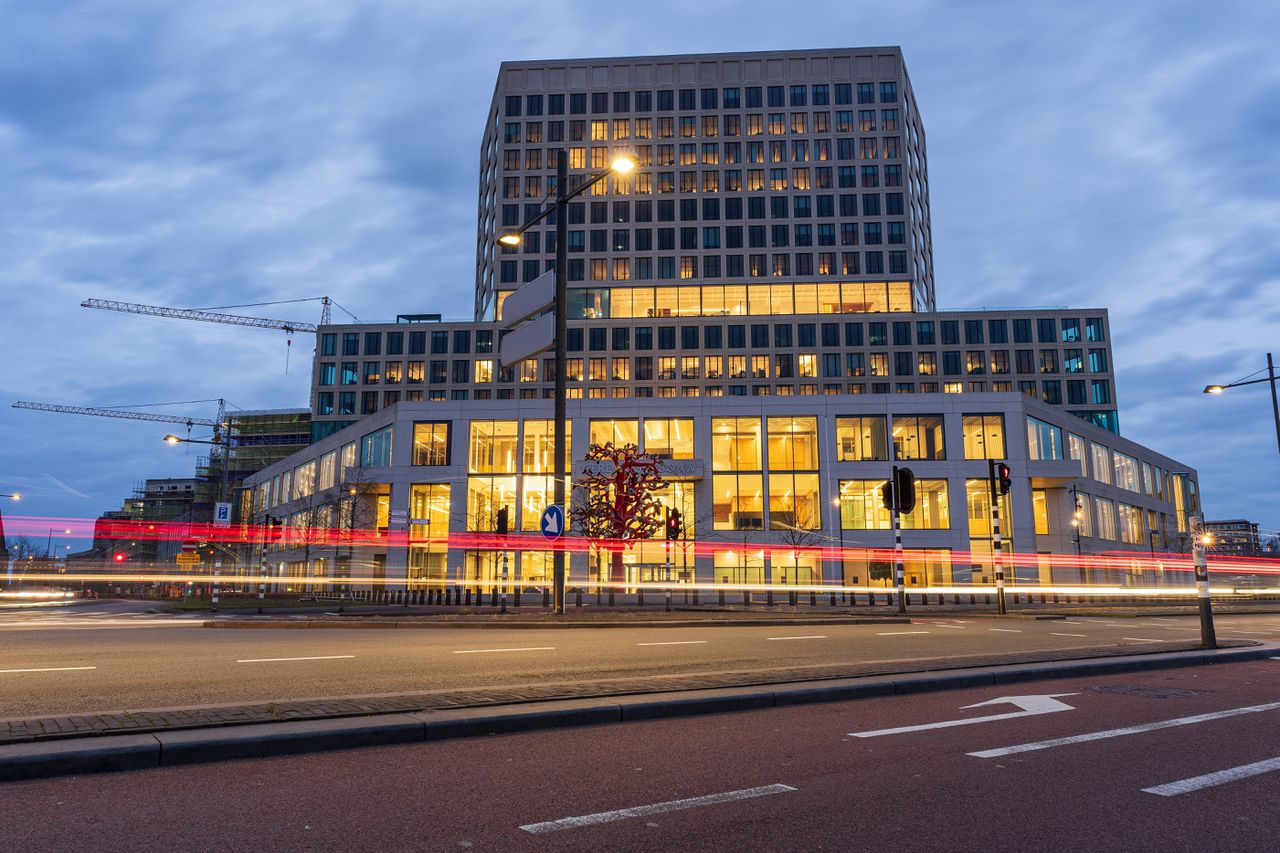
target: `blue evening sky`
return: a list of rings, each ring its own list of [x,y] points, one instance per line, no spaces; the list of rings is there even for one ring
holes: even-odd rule
[[[1199,469],[1208,518],[1245,517],[1280,528],[1280,465],[1265,384],[1208,398],[1202,386],[1237,379],[1263,366],[1280,318],[1280,56],[1280,5],[1257,2],[868,2],[752,3],[379,0],[124,0],[97,2],[0,0],[0,476],[0,490],[27,493],[22,515],[89,518],[114,507],[145,477],[189,476],[197,453],[161,444],[166,425],[13,411],[13,399],[110,406],[224,397],[241,408],[305,407],[312,341],[296,336],[287,368],[283,333],[111,314],[77,307],[88,296],[192,308],[330,295],[364,320],[425,311],[467,320],[472,299],[479,139],[500,60],[901,44],[927,129],[939,307],[1064,305],[1110,308],[1122,433]],[[318,305],[258,309],[265,315],[316,321]],[[212,417],[212,403],[176,409]]]

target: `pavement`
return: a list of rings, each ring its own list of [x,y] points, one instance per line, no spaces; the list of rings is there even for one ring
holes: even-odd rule
[[[1270,850],[1280,830],[1280,764],[1274,734],[1280,709],[1275,660],[1114,674],[1096,672],[1009,684],[977,683],[944,691],[916,692],[663,719],[636,719],[601,727],[560,728],[351,750],[5,783],[0,821],[0,848],[28,851],[223,849],[322,850],[708,850],[1080,851]]]

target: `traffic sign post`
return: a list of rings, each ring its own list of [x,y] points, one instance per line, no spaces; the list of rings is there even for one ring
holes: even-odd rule
[[[1208,575],[1203,517],[1197,514],[1190,517],[1189,527],[1192,538],[1192,556],[1196,582],[1202,645],[1206,648],[1212,649],[1217,648],[1215,631],[1211,606],[1209,579]]]
[[[554,541],[562,536],[565,527],[563,509],[558,505],[553,504],[546,507],[540,517],[540,529],[544,538]]]

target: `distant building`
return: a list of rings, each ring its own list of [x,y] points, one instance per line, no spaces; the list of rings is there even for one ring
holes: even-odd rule
[[[1213,541],[1208,550],[1212,553],[1226,556],[1249,557],[1257,556],[1263,553],[1258,524],[1242,519],[1206,521],[1204,527],[1213,534]]]

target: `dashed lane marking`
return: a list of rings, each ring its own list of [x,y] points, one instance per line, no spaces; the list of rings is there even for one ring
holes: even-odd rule
[[[521,830],[533,834],[541,834],[613,822],[621,820],[754,798],[795,791],[794,787],[783,784],[773,784],[765,786],[628,808],[572,817],[520,826]]]
[[[1050,632],[1049,631],[1050,635],[1056,636],[1071,637],[1083,638],[1089,636],[1086,634],[1070,633]]]
[[[1275,771],[1280,769],[1280,757],[1265,760],[1203,775],[1142,789],[1143,792],[1169,797],[1184,794]]]
[[[1123,637],[1120,639],[1131,641],[1151,643],[1159,643],[1166,642],[1161,640],[1148,638]]]
[[[800,635],[798,636],[768,637],[767,640],[774,641],[796,640],[819,639],[824,639],[828,638],[827,635]]]
[[[899,631],[897,632],[877,632],[877,636],[885,636],[908,635],[930,634],[930,631]]]
[[[549,650],[554,650],[556,647],[520,647],[516,648],[475,649],[465,650],[455,650],[453,654],[491,653],[514,652]]]
[[[28,668],[8,669],[0,670],[0,674],[19,673],[57,672],[66,671],[96,670],[97,666],[77,666],[75,667],[59,667],[37,668]]]
[[[235,662],[239,663],[272,662],[304,661],[323,660],[354,659],[355,655],[332,655],[330,656],[316,656],[294,657],[271,658],[261,659],[240,659]]]
[[[1019,629],[990,628],[989,631],[999,632],[1020,633],[1023,632]]]
[[[709,643],[705,640],[699,640],[695,641],[676,641],[654,642],[637,643],[636,646],[658,646],[679,645],[702,644]]]
[[[1156,722],[1065,737],[967,753],[970,757],[995,758],[1008,755],[1106,739],[1195,724],[1226,718],[1280,709],[1280,701],[1261,705],[1243,707]]]

